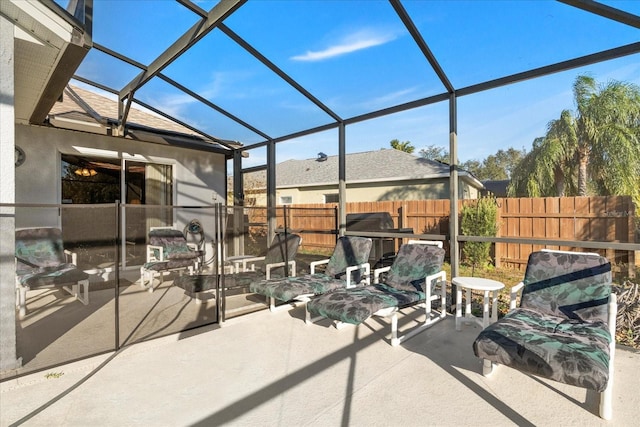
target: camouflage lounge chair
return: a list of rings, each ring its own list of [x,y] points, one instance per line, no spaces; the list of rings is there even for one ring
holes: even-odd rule
[[[312,262],[310,266],[310,274],[296,277],[289,277],[282,279],[261,280],[250,285],[250,291],[264,296],[268,299],[270,308],[273,312],[276,308],[276,301],[307,302],[310,298],[336,289],[354,286],[365,280],[368,284],[370,270],[368,261],[373,241],[369,238],[349,236],[343,236],[338,239],[331,258]],[[324,272],[316,272],[315,268],[320,265],[326,265]]]
[[[605,419],[612,419],[611,398],[615,341],[615,329],[617,306],[615,294],[611,293],[611,265],[607,259],[596,254],[592,254],[552,251],[541,251],[530,254],[523,282],[513,287],[511,295],[511,309],[507,315],[482,331],[473,344],[475,354],[484,360],[483,375],[490,375],[494,362],[505,365],[527,373],[583,388],[592,389],[600,394],[600,416]],[[516,308],[516,295],[522,289],[520,307]]]
[[[162,284],[163,277],[166,273],[177,271],[181,274],[185,271],[188,271],[190,275],[199,269],[199,263],[202,253],[192,244],[188,244],[182,231],[167,227],[152,227],[149,232],[149,243],[147,246],[147,260],[140,270],[141,276],[139,284],[150,292],[154,291],[153,282],[155,276],[159,276]]]
[[[277,233],[267,251],[266,256],[252,257],[245,257],[235,262],[234,270],[234,274],[224,276],[224,287],[227,289],[246,287],[255,282],[262,280],[281,279],[287,277],[296,275],[296,263],[295,258],[302,240],[298,234],[284,233]]]
[[[59,228],[48,227],[17,229],[15,234],[16,280],[17,297],[16,304],[19,310],[19,317],[23,318],[26,314],[26,293],[30,290],[44,288],[61,288],[68,292],[85,305],[89,304],[88,281],[89,275],[78,268],[76,254],[63,248],[62,233]],[[82,292],[79,291],[82,285]]]
[[[347,323],[357,325],[363,323],[372,316],[391,317],[391,344],[395,346],[417,334],[446,316],[446,274],[442,269],[445,252],[440,241],[439,246],[420,244],[414,241],[401,246],[392,266],[375,270],[375,284],[363,287],[334,291],[313,299],[307,305],[307,322],[311,323],[312,316],[328,318],[337,322],[337,326]],[[426,305],[426,316],[425,321],[398,338],[397,314],[401,309],[420,304]],[[432,301],[440,300],[439,317],[432,318]],[[383,282],[379,284],[379,274],[386,271],[387,275]],[[439,294],[434,293],[437,285],[441,286]]]

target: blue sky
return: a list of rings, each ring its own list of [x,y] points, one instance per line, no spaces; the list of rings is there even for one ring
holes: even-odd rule
[[[387,1],[341,1],[251,0],[223,23],[296,81],[342,119],[445,92],[443,86]],[[630,43],[640,42],[640,30],[550,1],[409,1],[402,3],[455,88],[459,89],[473,84]],[[329,116],[234,43],[218,29],[212,32],[162,72],[273,138],[332,122]],[[502,148],[530,148],[534,138],[544,134],[547,123],[566,109],[573,109],[571,86],[577,75],[585,72],[603,83],[613,79],[640,84],[640,54],[458,98],[459,160],[482,159]],[[198,20],[195,15],[176,2],[165,0],[126,1],[94,0],[94,41],[144,64],[148,64]],[[417,151],[431,144],[448,148],[448,103],[439,103],[346,127],[347,153],[389,148],[389,140],[410,141]],[[135,96],[210,134],[250,144],[264,141],[263,137],[210,110],[156,78],[137,92]],[[118,90],[134,78],[139,71],[93,49],[78,70],[77,74]],[[277,161],[315,157],[318,152],[337,155],[337,131],[333,130],[278,144]],[[607,1],[605,3],[640,16],[640,1]],[[243,167],[264,164],[265,149],[252,150]],[[195,2],[208,12],[216,2]]]

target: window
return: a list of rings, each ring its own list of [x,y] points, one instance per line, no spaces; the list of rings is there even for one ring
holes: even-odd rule
[[[291,204],[293,203],[292,196],[280,196],[279,199],[279,204],[284,205]]]
[[[114,158],[83,157],[72,155],[62,154],[61,183],[61,201],[66,204],[112,204],[120,200],[129,205],[158,205],[153,207],[131,206],[124,210],[124,232],[123,239],[126,243],[126,254],[121,255],[127,264],[139,264],[145,261],[145,243],[148,229],[153,226],[164,226],[173,224],[173,213],[171,209],[164,207],[173,205],[173,167],[169,165],[146,163],[125,160],[123,169],[123,160]],[[112,249],[117,227],[112,208],[97,207],[89,209],[63,209],[61,217],[64,242],[76,242],[75,246],[84,248],[78,254],[80,263],[92,265],[113,261],[113,253]],[[85,241],[85,235],[95,236],[96,241]]]
[[[333,193],[331,194],[325,194],[324,197],[324,203],[339,203],[339,194],[337,193]]]

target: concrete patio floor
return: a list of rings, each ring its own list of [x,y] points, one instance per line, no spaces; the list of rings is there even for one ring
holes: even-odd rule
[[[609,423],[598,417],[598,396],[586,390],[529,376],[505,367],[498,367],[488,379],[481,376],[481,363],[473,354],[471,345],[480,328],[471,324],[456,333],[452,315],[398,347],[389,346],[389,324],[381,320],[369,320],[366,324],[337,330],[326,321],[311,325],[304,324],[304,310],[300,307],[287,312],[261,311],[229,320],[221,326],[210,326],[129,346],[119,352],[100,356],[0,383],[0,425],[52,426],[189,426],[193,425],[278,426],[382,426],[511,425],[562,426],[637,425],[640,417],[640,352],[621,346],[616,352],[613,408],[615,417]],[[400,327],[419,319],[419,312],[409,310],[400,320]]]

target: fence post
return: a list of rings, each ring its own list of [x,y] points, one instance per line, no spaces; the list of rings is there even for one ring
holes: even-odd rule
[[[501,257],[502,259],[503,244],[498,242],[494,243],[494,263],[496,268],[501,268],[502,266]],[[496,237],[501,237],[502,208],[504,203],[498,203],[498,199],[496,197],[497,208],[496,212],[496,216],[497,230]]]

